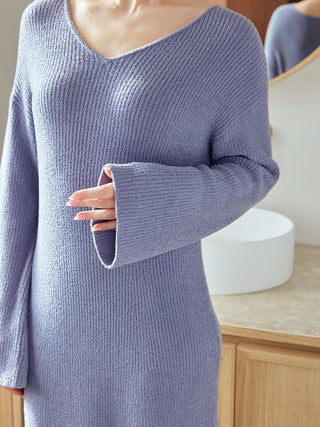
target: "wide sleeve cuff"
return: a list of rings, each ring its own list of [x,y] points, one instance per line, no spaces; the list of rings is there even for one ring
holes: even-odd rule
[[[135,262],[189,245],[219,230],[237,219],[266,196],[279,178],[279,168],[276,162],[272,160],[268,117],[265,99],[258,105],[254,105],[237,119],[222,133],[213,138],[211,165],[202,164],[194,166],[174,166],[148,162],[112,163],[107,164],[111,169],[115,191],[115,206],[117,225],[116,230],[92,231],[95,247],[100,260],[106,268],[112,268]],[[98,186],[111,181],[102,168]],[[91,221],[92,225],[101,221]]]

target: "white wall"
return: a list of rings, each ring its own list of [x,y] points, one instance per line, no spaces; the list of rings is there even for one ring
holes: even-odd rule
[[[272,129],[272,154],[280,169],[280,179],[266,197],[256,207],[273,210],[289,217],[296,225],[295,239],[297,243],[316,245],[320,245],[320,93],[320,46],[316,51],[294,68],[283,74],[282,78],[275,79],[269,83],[269,116]]]

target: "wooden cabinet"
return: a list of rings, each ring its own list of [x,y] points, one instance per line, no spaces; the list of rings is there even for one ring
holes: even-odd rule
[[[320,344],[319,339],[273,332],[253,330],[222,325],[221,327],[223,340],[219,381],[219,417],[220,427],[320,427]],[[23,427],[23,398],[19,397],[0,387],[0,427]]]
[[[23,427],[24,423],[23,422],[23,398],[19,396],[15,395],[4,388],[0,387],[0,427]]]
[[[234,425],[235,394],[236,374],[236,344],[227,342],[222,342],[221,362],[219,380],[219,419],[220,427],[233,427]]]
[[[312,341],[316,346],[302,345],[295,340],[296,336],[290,336],[267,331],[247,330],[240,328],[241,333],[237,336],[237,328],[232,326],[232,335],[223,335],[223,340],[221,364],[219,383],[219,415],[220,427],[320,427],[320,350],[318,340]],[[309,337],[301,337],[300,341],[307,341]],[[277,337],[274,342],[271,337]],[[254,334],[257,339],[252,339]]]

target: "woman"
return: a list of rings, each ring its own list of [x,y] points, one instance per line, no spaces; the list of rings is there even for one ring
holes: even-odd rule
[[[1,162],[0,189],[2,230],[0,244],[3,253],[1,267],[1,323],[0,385],[24,392],[25,426],[160,426],[207,427],[218,426],[218,385],[221,351],[221,332],[209,295],[201,254],[201,240],[238,218],[267,194],[279,179],[279,167],[272,158],[268,117],[268,78],[262,42],[253,23],[242,15],[218,5],[203,8],[147,1],[34,0],[25,10],[21,20],[17,65],[9,106],[7,129]]]

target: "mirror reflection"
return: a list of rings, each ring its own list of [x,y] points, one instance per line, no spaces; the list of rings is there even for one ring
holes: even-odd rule
[[[269,80],[292,68],[313,52],[320,44],[320,0],[302,0],[302,1],[283,4],[277,7],[273,12],[269,21],[265,37],[264,45],[268,68]]]

